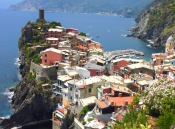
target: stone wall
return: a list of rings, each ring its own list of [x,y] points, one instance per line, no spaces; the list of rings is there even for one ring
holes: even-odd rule
[[[81,122],[77,119],[74,117],[74,129],[85,129]]]
[[[36,74],[36,80],[39,81],[43,81],[47,79],[54,80],[58,79],[57,78],[57,73],[56,66],[49,66],[43,67],[34,63],[35,62],[31,62],[30,71],[30,72],[34,72],[35,70]]]

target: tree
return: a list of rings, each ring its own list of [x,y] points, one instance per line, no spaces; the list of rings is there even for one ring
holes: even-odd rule
[[[85,36],[87,36],[86,33],[82,32],[80,32],[79,35],[87,37]]]

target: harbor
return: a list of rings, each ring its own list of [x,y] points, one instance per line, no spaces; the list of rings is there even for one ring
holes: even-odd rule
[[[112,59],[117,58],[121,58],[122,57],[135,55],[140,56],[144,56],[144,53],[143,52],[131,49],[128,49],[124,50],[118,50],[112,51],[108,52],[110,51],[104,52],[104,56],[107,60],[109,63]]]

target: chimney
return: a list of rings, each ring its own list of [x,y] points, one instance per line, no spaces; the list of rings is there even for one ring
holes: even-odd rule
[[[113,106],[114,105],[114,101],[112,100],[111,102],[111,106]]]
[[[117,113],[119,113],[120,109],[121,108],[117,108]]]
[[[124,110],[124,106],[122,106],[122,113]]]
[[[105,93],[105,99],[107,97],[107,93]]]
[[[122,97],[122,93],[120,93],[119,92],[118,97]]]
[[[112,117],[114,120],[115,114],[115,112],[112,112]]]
[[[127,106],[128,104],[128,100],[125,100],[124,105]]]

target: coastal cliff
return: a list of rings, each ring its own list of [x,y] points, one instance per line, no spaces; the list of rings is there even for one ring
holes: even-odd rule
[[[174,11],[175,2],[172,0],[156,0],[148,6],[136,17],[136,21],[137,23],[132,29],[133,34],[131,36],[139,38],[145,40],[151,40],[154,42],[153,46],[157,47],[160,46],[164,46],[165,42],[166,44],[166,39],[172,34],[174,33],[175,29],[175,18]]]
[[[42,88],[42,84],[46,82],[40,82],[39,82],[34,79],[36,75],[31,73],[30,70],[30,62],[32,61],[39,62],[40,58],[36,57],[36,56],[42,49],[37,50],[30,47],[31,45],[29,44],[43,44],[43,40],[42,36],[43,36],[38,29],[38,25],[42,26],[43,20],[41,24],[41,22],[34,23],[28,22],[24,28],[22,28],[22,35],[19,40],[19,52],[21,64],[19,68],[20,68],[20,72],[22,76],[22,78],[18,85],[14,88],[14,96],[13,96],[11,105],[14,110],[13,114],[11,115],[9,119],[5,119],[0,121],[0,128],[4,129],[8,129],[12,127],[17,126],[19,127],[28,124],[32,122],[36,122],[44,120],[50,120],[52,117],[52,113],[55,108],[55,105],[58,101],[59,100],[52,96],[52,91],[50,90],[43,90]],[[49,46],[43,46],[43,48],[47,48]],[[38,36],[33,36],[33,35],[37,35]],[[50,82],[48,81],[47,81],[48,84]]]
[[[31,122],[34,122],[42,120],[50,119],[51,117],[54,106],[54,99],[51,99],[51,95],[50,92],[43,92],[39,91],[41,90],[34,80],[29,79],[25,77],[24,77],[16,87],[15,90],[14,95],[12,99],[12,106],[14,110],[14,114],[8,119],[3,120],[0,125],[3,127],[1,128],[10,128],[14,126],[19,126],[27,124]]]

